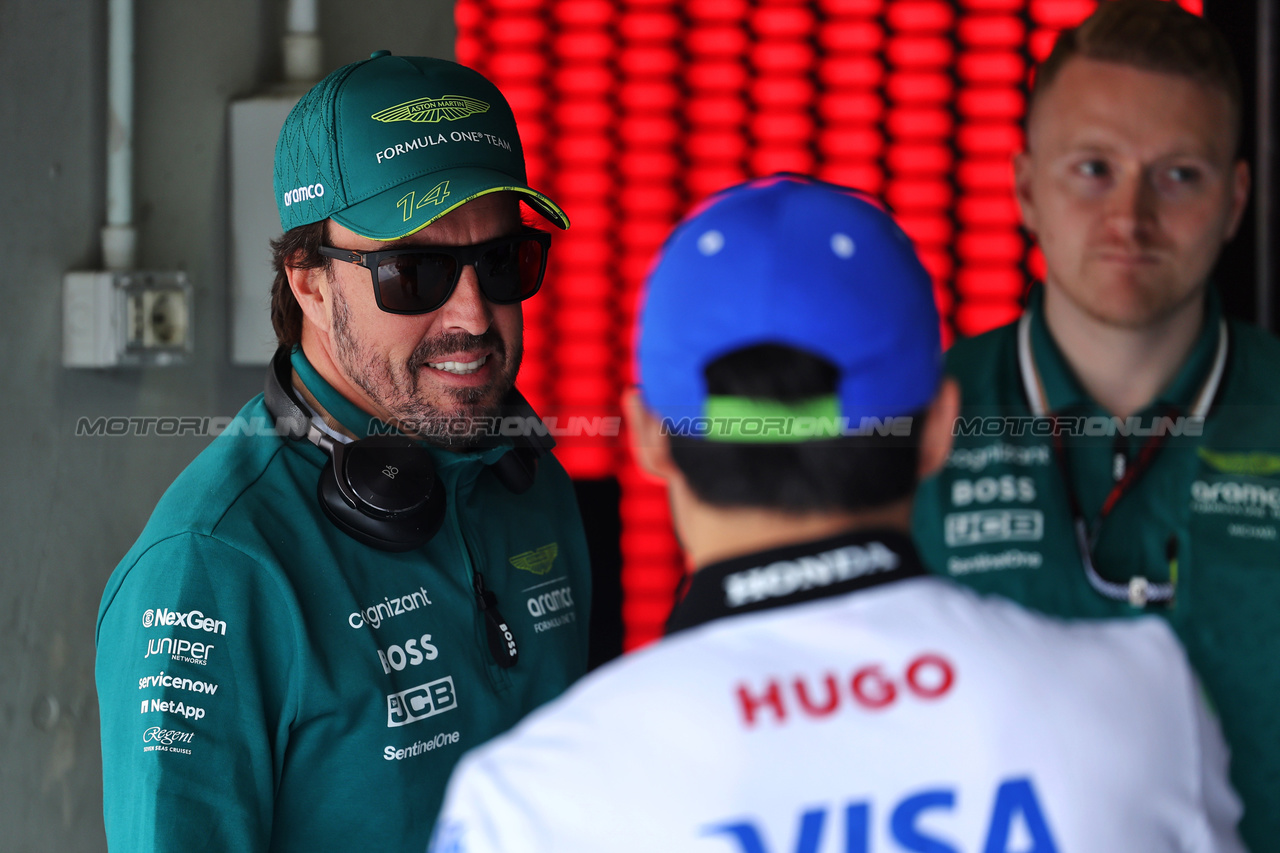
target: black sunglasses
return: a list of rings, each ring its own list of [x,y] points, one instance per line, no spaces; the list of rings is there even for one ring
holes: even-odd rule
[[[476,269],[480,290],[488,301],[498,304],[514,304],[533,296],[539,289],[544,276],[551,237],[549,233],[526,227],[521,232],[476,245],[403,248],[362,253],[353,250],[322,246],[318,249],[323,256],[362,266],[370,270],[378,307],[384,312],[408,315],[429,313],[442,307],[450,297],[466,265]]]

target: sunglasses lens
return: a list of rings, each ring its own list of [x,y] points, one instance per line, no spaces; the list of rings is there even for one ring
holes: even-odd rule
[[[406,313],[425,313],[438,309],[448,296],[457,273],[457,261],[449,255],[429,252],[416,252],[384,258],[378,265],[378,280],[379,294],[384,310]]]
[[[518,302],[531,296],[539,290],[543,268],[543,248],[537,241],[522,239],[488,249],[477,262],[477,270],[485,296],[494,303],[507,304]]]

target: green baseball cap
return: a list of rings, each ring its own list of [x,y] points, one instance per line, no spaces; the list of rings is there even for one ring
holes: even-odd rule
[[[274,187],[283,230],[331,218],[360,235],[385,242],[414,233],[470,200],[492,192],[512,191],[558,228],[568,229],[569,219],[554,201],[528,186],[523,153],[513,113],[500,91],[478,72],[450,61],[426,57],[392,56],[389,51],[376,51],[370,58],[337,69],[313,87],[292,109],[279,135],[275,156]]]

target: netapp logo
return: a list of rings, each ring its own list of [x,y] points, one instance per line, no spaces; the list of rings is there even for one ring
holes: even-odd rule
[[[420,721],[434,715],[455,709],[457,705],[454,685],[451,676],[447,676],[395,694],[388,695],[388,727],[399,727]]]
[[[185,627],[212,633],[218,633],[225,636],[227,625],[225,621],[205,617],[201,611],[197,610],[181,613],[162,608],[144,611],[142,623],[147,629],[154,626]]]
[[[325,189],[321,183],[300,187],[284,192],[282,199],[285,207],[289,207],[291,204],[306,200],[312,200],[323,197],[325,193]]]
[[[187,719],[201,720],[206,714],[205,709],[184,703],[177,700],[150,699],[141,701],[141,713],[162,712],[182,716]]]

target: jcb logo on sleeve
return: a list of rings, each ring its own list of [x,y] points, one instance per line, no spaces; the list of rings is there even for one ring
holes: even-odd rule
[[[388,727],[397,727],[414,723],[431,716],[451,710],[457,707],[454,685],[451,676],[447,676],[388,696]]]

